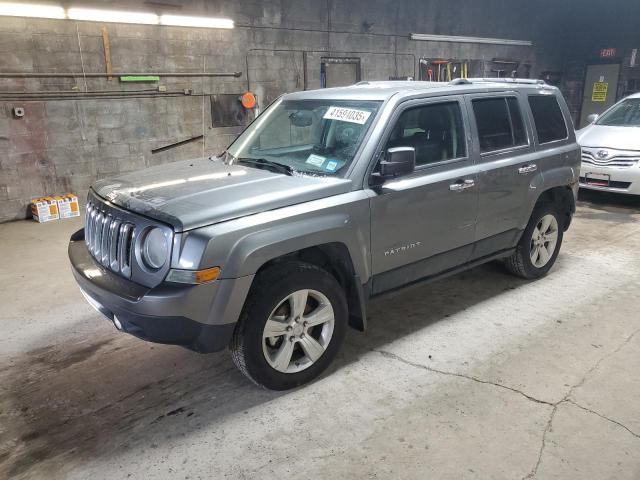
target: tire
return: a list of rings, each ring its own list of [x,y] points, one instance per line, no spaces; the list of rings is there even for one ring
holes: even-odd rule
[[[524,279],[535,279],[545,276],[555,263],[562,244],[564,227],[563,220],[565,216],[561,214],[557,206],[552,203],[545,202],[537,205],[519,242],[513,255],[505,259],[506,268],[511,273]],[[555,242],[551,253],[549,248],[550,243],[544,243],[544,240],[554,237],[548,229],[545,236],[541,238],[537,236],[540,228],[546,226],[540,222],[549,220],[552,216],[551,229],[555,225],[556,230]],[[534,263],[536,250],[541,254]],[[539,247],[544,248],[544,253]]]
[[[233,361],[242,373],[259,386],[273,390],[287,390],[304,384],[318,377],[329,365],[335,357],[344,339],[348,320],[348,309],[345,293],[335,277],[317,266],[300,262],[290,262],[271,267],[258,275],[255,280],[232,338],[230,346]],[[321,324],[313,324],[324,319],[328,320]],[[291,349],[290,361],[285,360]],[[278,334],[271,337],[267,333]]]

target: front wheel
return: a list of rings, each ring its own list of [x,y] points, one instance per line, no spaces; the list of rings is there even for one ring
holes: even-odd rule
[[[235,364],[246,376],[259,385],[274,390],[286,390],[310,381],[319,375],[331,362],[337,353],[345,334],[348,315],[346,297],[340,285],[332,275],[316,266],[299,262],[272,267],[258,275],[235,331],[230,347]]]
[[[512,273],[525,279],[534,279],[546,275],[556,261],[563,239],[563,229],[562,216],[553,204],[543,203],[536,207],[513,255],[505,260],[506,267]]]

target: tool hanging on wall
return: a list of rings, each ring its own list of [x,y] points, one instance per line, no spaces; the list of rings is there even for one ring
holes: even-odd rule
[[[450,81],[461,78],[468,78],[468,62],[461,60],[451,60],[447,66],[447,80]]]
[[[437,74],[437,81],[440,82],[444,80],[446,71],[446,67],[449,63],[449,61],[440,59],[439,60],[435,60],[431,61],[432,65],[437,65],[438,69]]]
[[[498,78],[509,77],[514,78],[518,76],[518,69],[520,65],[520,62],[515,60],[494,58],[493,57],[492,62],[496,66],[489,71],[495,72]]]
[[[455,79],[469,77],[469,66],[470,60],[442,59],[429,60],[422,57],[419,61],[420,68],[419,73],[419,79],[424,81],[435,82],[449,82]]]

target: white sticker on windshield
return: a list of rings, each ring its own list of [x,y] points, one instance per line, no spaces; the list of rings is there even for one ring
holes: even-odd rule
[[[306,163],[308,163],[312,165],[317,167],[321,167],[324,162],[326,158],[327,157],[318,156],[320,155],[311,154],[306,161]]]
[[[331,106],[324,115],[323,119],[337,120],[364,125],[372,113],[371,112],[354,109],[335,106]]]

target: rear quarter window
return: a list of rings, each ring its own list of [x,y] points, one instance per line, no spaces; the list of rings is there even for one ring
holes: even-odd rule
[[[538,138],[538,143],[543,144],[566,139],[568,136],[568,132],[565,120],[557,99],[555,95],[532,95],[527,98],[531,109]]]

